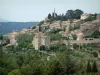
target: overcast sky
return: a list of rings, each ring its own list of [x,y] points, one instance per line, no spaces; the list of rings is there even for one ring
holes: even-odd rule
[[[100,0],[0,0],[0,18],[7,19],[5,20],[12,21],[25,21],[23,22],[28,21],[40,21],[44,19],[48,14],[48,13],[52,13],[55,7],[57,13],[60,14],[60,13],[64,13],[69,9],[80,9],[87,13],[100,13]]]

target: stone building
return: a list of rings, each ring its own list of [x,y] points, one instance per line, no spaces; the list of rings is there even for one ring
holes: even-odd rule
[[[61,29],[62,28],[61,25],[61,21],[56,21],[51,24],[50,25],[50,29]]]
[[[42,33],[38,32],[40,33],[36,33],[34,38],[33,39],[32,43],[34,48],[37,50],[39,50],[41,46],[49,47],[50,43],[50,38]]]
[[[41,26],[41,30],[43,31],[47,29],[49,29],[49,25],[51,24],[47,23],[42,25]]]
[[[90,17],[91,15],[92,14],[85,13],[81,15],[81,20],[84,20]]]
[[[77,35],[77,39],[75,40],[80,41],[84,39],[84,34],[81,32],[80,32],[75,35]]]
[[[77,41],[79,40],[69,40],[70,44],[71,45],[76,44],[80,45],[87,44],[93,44],[91,43],[96,44],[98,44],[99,43],[100,45],[100,39],[96,38],[85,38],[82,40]],[[63,43],[66,43],[64,44],[68,45],[68,41],[64,40]]]
[[[62,28],[67,27],[68,28],[71,22],[70,21],[70,20],[66,21],[62,21],[61,24]]]
[[[8,34],[8,38],[10,42],[11,45],[18,45],[16,38],[16,35],[20,35],[19,34],[18,30],[14,30],[13,32]]]
[[[38,25],[37,24],[36,28],[35,28],[37,32],[39,32],[39,28],[40,29]]]
[[[100,20],[100,14],[98,15],[97,15],[96,19],[99,20]]]
[[[23,29],[21,29],[23,30],[19,32],[22,34],[32,32],[34,31],[30,28],[25,28]]]
[[[72,24],[71,22],[71,26],[77,28],[79,28],[81,23],[83,22],[80,20],[74,20]]]
[[[97,30],[100,31],[100,20],[93,20],[95,21],[87,22],[86,22],[80,25],[80,28],[82,32],[86,35],[90,35],[91,34],[95,31]]]

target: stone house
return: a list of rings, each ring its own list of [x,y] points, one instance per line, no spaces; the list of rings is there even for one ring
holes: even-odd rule
[[[28,28],[24,28],[25,29],[21,29],[23,30],[19,32],[22,34],[32,32],[33,32],[33,29]]]
[[[100,20],[100,14],[98,15],[97,15],[96,19],[99,20]]]
[[[81,15],[81,20],[84,20],[90,17],[91,16],[93,15],[86,13],[85,13]]]
[[[14,30],[14,31],[8,34],[8,38],[10,42],[11,45],[18,45],[16,38],[17,34],[18,36],[19,34],[18,30]]]
[[[79,28],[81,23],[83,22],[80,20],[74,20],[72,24],[71,22],[71,26],[77,28]]]
[[[36,33],[34,38],[33,39],[32,43],[34,48],[37,50],[39,50],[41,46],[49,47],[50,45],[50,37],[47,36],[42,33],[38,32],[40,33]]]
[[[42,25],[41,26],[41,30],[43,31],[50,28],[49,27],[50,24],[44,24]]]
[[[67,21],[62,21],[61,24],[62,28],[64,27],[68,27],[66,26],[70,25],[70,21],[69,20]]]
[[[37,32],[39,32],[39,28],[40,29],[38,25],[35,27],[35,28]]]
[[[61,29],[61,21],[56,21],[51,24],[50,25],[50,29]]]
[[[80,28],[81,30],[86,36],[91,34],[95,31],[97,30],[100,31],[100,20],[93,20],[95,21],[88,22],[81,24]]]

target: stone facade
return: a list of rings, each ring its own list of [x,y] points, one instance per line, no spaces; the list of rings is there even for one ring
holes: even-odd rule
[[[47,29],[49,29],[49,25],[51,24],[47,23],[49,24],[45,24],[41,25],[41,30],[44,31]]]
[[[79,40],[69,40],[69,42],[71,45],[74,44],[88,44],[91,43],[89,44],[95,43],[93,44],[100,43],[100,39],[90,38],[85,38],[82,40],[77,41]],[[68,41],[64,40],[63,42],[67,45],[68,45]]]
[[[46,37],[43,33],[36,33],[34,38],[33,39],[32,43],[34,48],[37,50],[41,49],[40,48],[40,46],[45,45],[43,46],[49,47],[50,43],[50,39],[47,35]]]
[[[64,27],[68,27],[66,26],[70,25],[70,21],[69,20],[67,21],[62,21],[61,24],[62,28]]]
[[[39,26],[35,26],[37,27],[35,28],[38,33],[39,31]]]
[[[100,20],[100,14],[98,15],[97,15],[96,19],[99,20]]]
[[[86,22],[82,24],[81,25],[80,27],[81,31],[86,31],[92,28],[92,23],[90,22]]]
[[[56,21],[51,24],[50,25],[50,29],[61,29],[61,21]]]
[[[91,14],[85,13],[81,15],[81,20],[84,20],[91,16]]]
[[[19,35],[19,32],[17,30],[13,31],[13,32],[8,34],[8,39],[10,40],[10,44],[13,45],[18,45],[16,38],[16,35]]]
[[[74,20],[72,24],[71,22],[71,26],[74,27],[80,27],[80,24],[83,22],[80,20]]]
[[[33,30],[29,28],[25,28],[21,31],[19,32],[22,34],[32,32],[33,32]]]
[[[80,28],[82,32],[86,35],[89,35],[93,33],[94,31],[99,30],[100,32],[100,20],[93,20],[95,21],[88,22],[81,24]]]

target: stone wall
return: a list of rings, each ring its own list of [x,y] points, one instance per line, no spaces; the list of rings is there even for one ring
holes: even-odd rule
[[[85,39],[79,41],[75,40],[69,40],[69,43],[72,44],[83,44],[96,43],[100,43],[100,39],[89,38],[85,38]],[[66,40],[62,41],[67,45],[68,45],[68,41]]]

